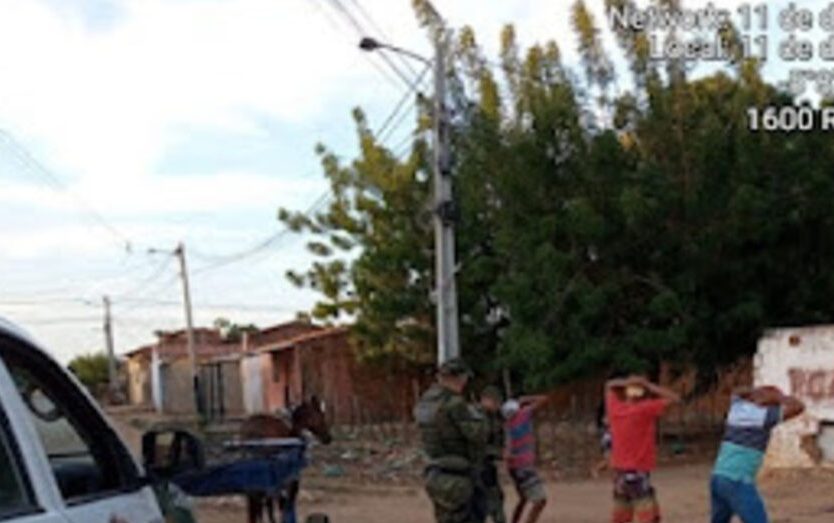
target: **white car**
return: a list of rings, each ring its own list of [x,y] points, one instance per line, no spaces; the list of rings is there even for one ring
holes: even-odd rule
[[[0,319],[0,522],[27,523],[163,523],[163,517],[153,490],[138,464],[83,386],[25,334],[8,322]]]

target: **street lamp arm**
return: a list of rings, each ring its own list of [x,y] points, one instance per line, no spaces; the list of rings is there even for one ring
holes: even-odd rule
[[[360,49],[367,51],[372,51],[380,49],[386,49],[391,51],[408,57],[430,66],[435,62],[419,54],[412,51],[389,44],[377,41],[376,39],[369,37],[363,37],[359,44]]]

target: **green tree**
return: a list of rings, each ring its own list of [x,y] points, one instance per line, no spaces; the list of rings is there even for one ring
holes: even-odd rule
[[[316,289],[322,297],[312,312],[314,319],[332,321],[347,317],[355,317],[354,334],[366,357],[373,359],[396,355],[419,365],[432,362],[432,308],[430,303],[432,246],[429,201],[428,152],[422,139],[418,138],[410,155],[402,160],[377,142],[361,110],[354,113],[361,156],[346,165],[322,145],[317,148],[325,173],[331,184],[334,198],[327,209],[312,216],[281,209],[278,217],[293,230],[313,236],[307,247],[317,259],[305,272],[292,271],[287,275],[295,284]]]
[[[259,330],[257,326],[251,323],[247,324],[238,324],[226,318],[216,318],[213,324],[215,328],[220,332],[223,339],[228,342],[239,342],[242,338],[244,333],[255,333]]]
[[[103,352],[98,352],[77,356],[68,365],[69,370],[74,373],[79,380],[91,391],[96,391],[103,385],[107,384],[109,380],[109,373],[108,369],[109,361],[108,356]]]
[[[750,133],[746,120],[747,108],[788,105],[793,100],[762,80],[759,63],[739,57],[737,32],[723,28],[724,43],[737,59],[723,71],[694,79],[689,63],[671,62],[661,69],[648,59],[646,35],[619,29],[614,40],[629,64],[632,86],[613,97],[610,87],[617,79],[600,31],[583,1],[574,2],[571,13],[584,75],[577,75],[563,64],[556,41],[520,49],[512,25],[503,29],[497,67],[483,55],[472,29],[450,32],[426,0],[414,0],[417,16],[432,35],[448,38],[453,51],[448,66],[455,117],[453,135],[455,194],[459,207],[457,237],[462,345],[464,353],[483,373],[508,368],[528,387],[542,387],[614,366],[634,370],[653,370],[662,362],[699,366],[707,384],[718,369],[754,352],[756,339],[765,327],[826,321],[834,311],[827,298],[834,292],[834,274],[825,269],[834,261],[834,216],[829,211],[834,185],[827,166],[834,160],[832,141],[821,133],[785,134]],[[359,110],[355,112],[360,156],[348,164],[320,146],[322,164],[335,198],[328,210],[313,217],[282,211],[280,217],[294,229],[317,237],[308,246],[317,259],[307,271],[290,275],[295,283],[318,290],[323,298],[312,313],[321,320],[356,317],[355,338],[370,355],[400,354],[425,364],[433,359],[433,276],[428,144],[422,138],[428,114],[422,110],[411,155],[401,160],[379,143]],[[633,3],[629,0],[607,0],[609,10]]]

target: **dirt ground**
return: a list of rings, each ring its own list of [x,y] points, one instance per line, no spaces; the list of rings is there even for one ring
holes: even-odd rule
[[[299,504],[299,514],[302,518],[314,512],[327,513],[334,523],[429,523],[433,521],[430,503],[421,488],[410,480],[404,485],[394,476],[369,481],[369,476],[357,474],[355,468],[368,467],[362,462],[353,467],[345,465],[345,476],[332,478],[320,473],[320,466],[312,465],[303,481]],[[761,487],[773,523],[820,523],[834,521],[834,475],[820,472],[798,471],[781,473],[761,480]],[[654,476],[665,523],[691,523],[708,521],[708,483],[710,468],[703,456],[694,464],[672,463],[661,468]],[[610,507],[610,485],[607,479],[567,481],[551,479],[562,476],[549,469],[543,475],[547,479],[549,502],[541,521],[564,523],[603,523],[607,521]],[[245,519],[242,500],[233,498],[195,501],[200,523],[244,523]],[[115,427],[126,439],[134,452],[138,452],[141,430],[117,413],[111,413]],[[506,486],[508,513],[516,499]],[[375,461],[382,461],[383,455],[377,455]]]
[[[305,486],[300,505],[300,515],[305,516],[314,512],[328,513],[334,523],[428,523],[432,521],[430,504],[420,488],[386,487],[357,487],[344,480],[327,482],[317,480]],[[762,487],[773,523],[822,523],[834,520],[834,476],[808,473],[792,473],[762,480]],[[689,465],[663,469],[657,472],[655,481],[665,521],[672,523],[708,522],[708,497],[707,486],[710,468],[706,465]],[[552,482],[548,484],[549,502],[541,521],[565,523],[600,523],[608,520],[610,486],[605,479],[573,482]],[[239,508],[223,507],[208,503],[198,509],[200,523],[236,523],[245,521],[243,511]],[[513,494],[509,494],[508,505],[516,500]]]

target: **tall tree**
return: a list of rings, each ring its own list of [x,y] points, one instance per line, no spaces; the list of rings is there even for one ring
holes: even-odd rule
[[[827,298],[834,290],[834,275],[825,269],[834,261],[834,216],[828,210],[834,194],[834,182],[826,171],[834,157],[831,140],[820,133],[788,134],[750,133],[746,121],[748,107],[787,106],[792,100],[762,79],[759,63],[738,56],[725,71],[695,78],[690,64],[679,62],[659,71],[648,59],[646,34],[617,27],[615,39],[634,79],[632,88],[613,95],[614,69],[593,16],[581,0],[573,3],[572,16],[584,76],[563,65],[556,41],[521,50],[512,25],[503,29],[497,66],[485,57],[471,28],[450,32],[427,0],[414,0],[418,18],[434,36],[448,37],[452,49],[449,70],[454,116],[455,197],[460,209],[457,233],[462,349],[466,357],[488,375],[506,367],[527,387],[542,387],[614,366],[634,370],[655,370],[662,361],[699,366],[708,382],[715,370],[753,352],[761,330],[769,326],[825,321],[834,311]],[[398,355],[428,365],[434,358],[433,274],[428,144],[421,138],[429,115],[424,107],[411,155],[399,160],[374,137],[361,112],[355,113],[360,156],[347,165],[322,146],[318,149],[335,198],[328,210],[313,217],[283,211],[280,217],[296,230],[319,238],[308,245],[318,259],[306,272],[290,275],[296,283],[317,289],[323,298],[312,313],[322,320],[346,314],[356,318],[355,338],[369,356]],[[732,28],[722,28],[727,48],[739,50]],[[608,10],[634,4],[629,0],[609,0]]]

